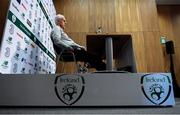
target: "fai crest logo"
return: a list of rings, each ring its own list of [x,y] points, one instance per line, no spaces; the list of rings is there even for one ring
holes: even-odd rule
[[[141,84],[142,90],[146,98],[151,102],[156,105],[160,105],[164,103],[168,98],[170,94],[172,89],[171,85],[171,81],[168,76],[161,74],[148,74],[143,76],[142,76],[141,80]]]
[[[67,105],[72,105],[76,103],[81,97],[83,94],[85,87],[84,85],[85,83],[83,76],[78,75],[74,74],[62,74],[64,75],[57,76],[55,80],[55,92],[57,96],[60,100],[62,102]]]

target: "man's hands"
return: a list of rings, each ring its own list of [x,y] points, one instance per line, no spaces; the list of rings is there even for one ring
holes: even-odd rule
[[[87,49],[83,46],[79,47],[84,50],[85,50]]]
[[[84,46],[72,46],[73,49],[82,50],[86,50]]]
[[[67,50],[74,51],[75,49],[78,50],[85,50],[87,49],[83,46],[69,46],[64,48]]]
[[[70,46],[69,47],[68,45],[67,50],[74,51],[74,48]]]
[[[87,49],[83,46],[75,48],[78,50],[85,50]]]

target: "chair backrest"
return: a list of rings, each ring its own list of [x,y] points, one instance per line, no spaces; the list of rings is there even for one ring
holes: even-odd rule
[[[64,46],[63,45],[61,46],[57,46],[54,42],[52,38],[52,37],[51,35],[52,44],[53,42],[53,47],[55,51],[57,57],[56,62],[57,66],[59,62],[59,61],[70,62],[75,62],[76,63],[75,66],[76,72],[78,72],[78,67],[76,59],[74,52],[69,50]],[[58,65],[56,68],[56,73],[58,69]],[[64,69],[64,67],[62,67],[63,71]],[[64,66],[64,64],[62,65]]]
[[[51,35],[51,39],[53,44],[53,47],[57,56],[59,54],[66,48],[63,45],[61,46],[59,45],[58,47],[54,42],[53,38],[52,38],[52,35]],[[51,33],[52,34],[52,33]]]
[[[59,59],[60,58],[59,60],[63,61],[68,62],[74,61],[74,57],[75,59],[73,51],[68,50],[62,46],[63,47],[60,47],[56,45],[53,43],[53,46],[57,56],[57,58],[59,54],[60,55]]]
[[[74,52],[70,50],[68,50],[68,48],[62,44],[63,45],[58,45],[58,46],[55,44],[53,38],[52,40],[52,36],[51,35],[51,39],[53,43],[53,47],[57,56],[58,58],[59,56],[59,58],[58,62],[59,60],[69,62],[77,60],[75,58]]]
[[[62,52],[62,48],[60,47],[59,47],[53,43],[53,47],[57,55],[61,53]]]

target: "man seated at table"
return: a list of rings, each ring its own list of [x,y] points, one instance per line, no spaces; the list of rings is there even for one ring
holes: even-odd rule
[[[56,26],[53,29],[51,33],[51,38],[53,42],[53,44],[59,48],[63,46],[65,48],[74,52],[75,56],[77,61],[81,61],[88,62],[92,68],[96,68],[96,70],[104,70],[106,69],[106,65],[99,56],[93,54],[86,51],[85,47],[78,44],[73,41],[64,31],[66,23],[66,20],[64,16],[60,14],[59,14],[55,16],[55,22]],[[59,50],[61,50],[60,48]]]

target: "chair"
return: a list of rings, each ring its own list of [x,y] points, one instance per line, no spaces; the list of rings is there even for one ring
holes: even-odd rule
[[[56,62],[57,68],[56,66],[56,71],[57,73],[59,61],[62,61],[63,62],[62,69],[61,71],[64,72],[64,68],[66,68],[64,66],[65,62],[74,62],[75,64],[75,69],[78,74],[78,69],[79,71],[77,62],[74,52],[70,50],[66,47],[62,46],[63,47],[57,47],[57,46],[53,44],[54,49],[56,54]]]

